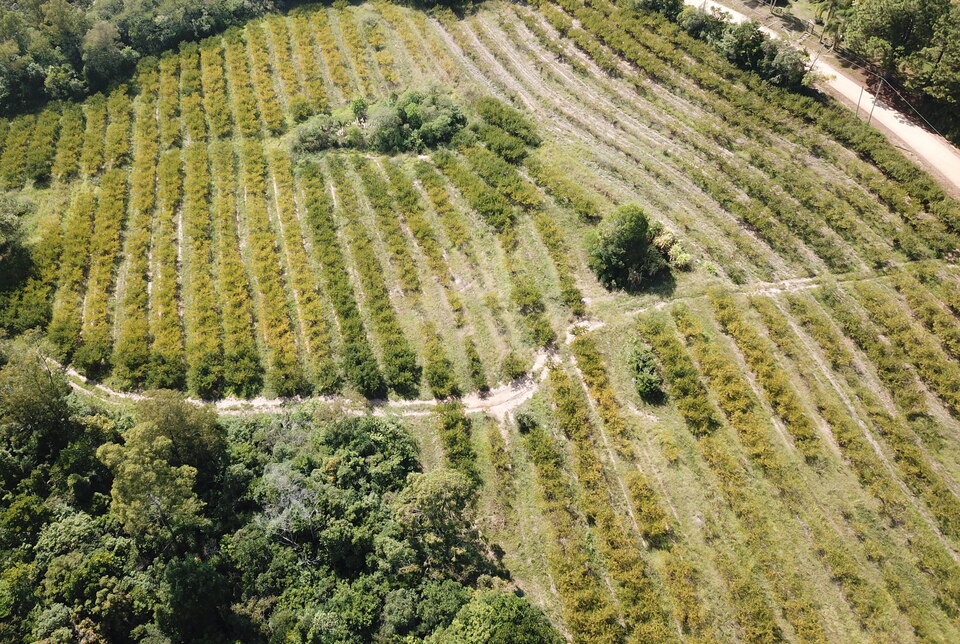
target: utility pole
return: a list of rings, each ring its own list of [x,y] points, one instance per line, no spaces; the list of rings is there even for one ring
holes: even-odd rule
[[[876,107],[880,92],[882,91],[884,79],[880,77],[881,82],[877,92],[874,96],[873,106],[871,108],[870,114],[868,118],[867,124],[869,125],[872,119],[873,112]]]

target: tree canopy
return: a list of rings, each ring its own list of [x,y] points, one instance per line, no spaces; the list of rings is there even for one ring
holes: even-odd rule
[[[669,267],[662,253],[653,243],[650,224],[644,211],[636,204],[627,204],[605,217],[596,230],[589,244],[589,264],[602,284],[612,290],[636,291],[648,286],[652,280]]]

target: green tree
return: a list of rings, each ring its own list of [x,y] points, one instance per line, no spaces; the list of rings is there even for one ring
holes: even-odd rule
[[[651,349],[645,344],[641,342],[635,342],[631,349],[628,364],[635,388],[641,398],[647,402],[655,403],[663,400],[663,380],[655,357]]]
[[[589,243],[589,257],[588,262],[600,281],[606,288],[636,291],[648,285],[651,280],[667,268],[667,264],[662,254],[651,242],[649,234],[649,222],[643,210],[637,204],[627,204],[604,218]]]
[[[420,474],[412,474],[397,499],[395,518],[407,540],[417,553],[421,574],[429,578],[438,579],[446,577],[465,582],[475,580],[478,575],[490,571],[490,563],[479,554],[485,550],[481,545],[481,539],[474,525],[475,507],[474,485],[470,479],[462,473],[447,468]]]
[[[847,46],[856,52],[876,62],[888,73],[894,73],[902,60],[920,51],[931,43],[938,22],[950,12],[951,0],[862,0],[855,5],[845,36]]]
[[[123,45],[120,39],[120,34],[116,26],[109,22],[101,20],[95,23],[83,38],[82,48],[83,52],[83,73],[89,87],[95,90],[105,88],[113,81],[125,75],[129,70],[136,57],[135,52],[130,48]]]
[[[460,609],[450,626],[436,633],[426,641],[430,644],[517,644],[560,644],[563,640],[540,609],[521,597],[500,591],[489,591],[479,595]]]
[[[173,466],[189,465],[197,469],[208,468],[221,457],[224,447],[224,438],[215,412],[211,407],[192,404],[185,399],[182,393],[170,390],[151,391],[136,406],[136,416],[138,423],[145,427],[144,431],[150,431],[171,441],[170,462]]]
[[[208,522],[202,515],[204,504],[192,490],[197,470],[189,465],[174,466],[170,464],[173,457],[173,442],[165,436],[158,434],[154,425],[140,424],[127,431],[124,437],[124,444],[108,443],[98,449],[98,457],[114,474],[111,509],[128,534],[149,541],[154,541],[162,547],[192,530],[206,526]]]
[[[47,362],[38,349],[26,339],[13,343],[6,357],[8,362],[0,371],[0,434],[14,452],[27,456],[35,464],[47,462],[76,436],[79,429],[71,417],[71,408],[68,398],[70,391],[69,383],[61,369]]]

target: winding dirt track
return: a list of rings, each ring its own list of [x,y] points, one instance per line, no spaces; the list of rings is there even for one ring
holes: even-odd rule
[[[908,147],[915,154],[922,159],[956,190],[960,190],[960,152],[945,139],[909,121],[904,115],[880,102],[877,97],[835,67],[818,58],[816,52],[809,48],[803,47],[814,60],[813,71],[826,78],[825,83],[833,92],[844,98],[843,103],[854,109],[859,105],[865,114],[872,112],[872,121],[882,126],[879,130],[887,136],[891,133]],[[751,19],[747,16],[712,0],[684,0],[685,4],[698,7],[714,8],[728,13],[733,21],[739,23]],[[761,25],[761,30],[774,38],[781,38],[781,34]]]

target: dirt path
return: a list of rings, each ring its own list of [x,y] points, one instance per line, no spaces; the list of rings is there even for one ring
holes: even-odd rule
[[[815,62],[812,70],[826,78],[825,83],[827,87],[842,98],[842,102],[855,109],[858,104],[863,112],[867,114],[872,110],[872,123],[876,123],[885,135],[892,135],[902,142],[941,177],[952,186],[954,192],[960,190],[960,151],[943,138],[911,122],[899,112],[878,101],[876,96],[832,65],[818,58],[816,52],[809,48],[803,47]],[[712,0],[684,0],[685,4],[700,7],[714,8],[727,12],[736,23],[747,21],[749,17]],[[761,26],[761,30],[773,38],[781,38],[781,34],[767,27]]]

